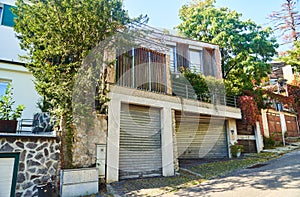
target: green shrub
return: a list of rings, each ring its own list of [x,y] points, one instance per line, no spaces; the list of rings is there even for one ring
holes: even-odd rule
[[[271,136],[268,138],[265,137],[263,138],[264,146],[266,149],[271,148],[273,148],[275,145],[275,141],[273,137]]]

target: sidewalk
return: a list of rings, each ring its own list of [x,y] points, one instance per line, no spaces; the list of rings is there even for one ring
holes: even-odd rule
[[[189,169],[193,169],[196,174],[190,173],[186,171],[180,170],[180,175],[172,177],[162,177],[139,179],[125,180],[107,185],[108,193],[106,194],[113,196],[160,196],[183,188],[192,187],[193,185],[197,185],[207,181],[207,180],[200,177],[196,175],[197,170],[196,172],[193,168],[192,164],[188,163],[183,165]],[[244,159],[250,159],[261,158],[263,163],[270,159],[276,158],[294,150],[300,148],[300,142],[295,142],[282,147],[277,147],[273,149],[268,149],[264,150],[259,154],[245,154]],[[201,163],[197,162],[194,163],[195,167],[201,168],[202,166],[209,165],[215,169],[214,171],[218,171],[214,167],[216,166],[212,160],[212,164],[205,162]],[[227,159],[218,162],[225,162],[224,164],[230,162],[241,161],[238,163],[243,163],[243,157],[242,159]],[[209,173],[212,172],[212,169],[208,170],[204,170]],[[262,163],[256,162],[254,166]],[[218,179],[217,177],[213,179]],[[251,166],[253,165],[249,164]]]
[[[291,143],[286,145],[287,146],[277,147],[273,149],[267,149],[261,151],[263,152],[267,152],[274,153],[283,154],[299,148],[300,148],[300,142],[295,142]]]

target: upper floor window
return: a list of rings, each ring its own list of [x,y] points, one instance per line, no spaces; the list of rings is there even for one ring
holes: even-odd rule
[[[188,45],[182,47],[181,51],[180,49],[181,45],[178,45],[179,48],[178,48],[174,46],[168,46],[169,50],[170,62],[170,67],[171,73],[178,73],[181,66],[188,68],[193,72],[199,73],[202,72],[203,74],[203,54],[202,50],[198,49],[190,49]]]
[[[15,23],[14,20],[15,16],[12,11],[13,6],[4,4],[0,4],[0,22],[1,22],[0,24],[6,26],[13,27]]]
[[[8,85],[9,85],[9,82],[7,81],[0,81],[0,97],[2,97],[4,95]]]
[[[177,69],[176,58],[176,47],[171,46],[169,47],[170,63],[170,68],[172,73],[176,73]]]
[[[4,5],[0,4],[0,21],[2,21],[2,16],[3,10],[3,6]]]
[[[199,73],[203,71],[202,64],[202,51],[200,50],[196,50],[190,49],[189,52],[189,67],[192,72],[194,72]]]

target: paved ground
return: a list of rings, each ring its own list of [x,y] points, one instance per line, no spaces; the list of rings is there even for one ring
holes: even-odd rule
[[[212,196],[233,197],[237,196],[246,197],[250,197],[254,196],[257,197],[261,196],[266,197],[278,197],[282,196],[289,197],[300,197],[300,150],[296,150],[285,155],[275,160],[271,160],[264,166],[258,168],[246,169],[236,172],[223,178],[206,182],[199,185],[183,189],[180,190],[174,193],[165,194],[164,196]]]

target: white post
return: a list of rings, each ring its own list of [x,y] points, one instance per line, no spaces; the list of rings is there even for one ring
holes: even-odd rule
[[[280,121],[282,130],[282,138],[283,144],[285,147],[285,140],[284,135],[287,130],[287,128],[284,114],[281,112],[279,112],[280,117]]]
[[[161,135],[162,161],[162,166],[163,176],[173,176],[174,174],[174,161],[173,142],[173,136],[172,117],[172,112],[171,108],[163,108],[161,112],[162,116],[161,117]]]

